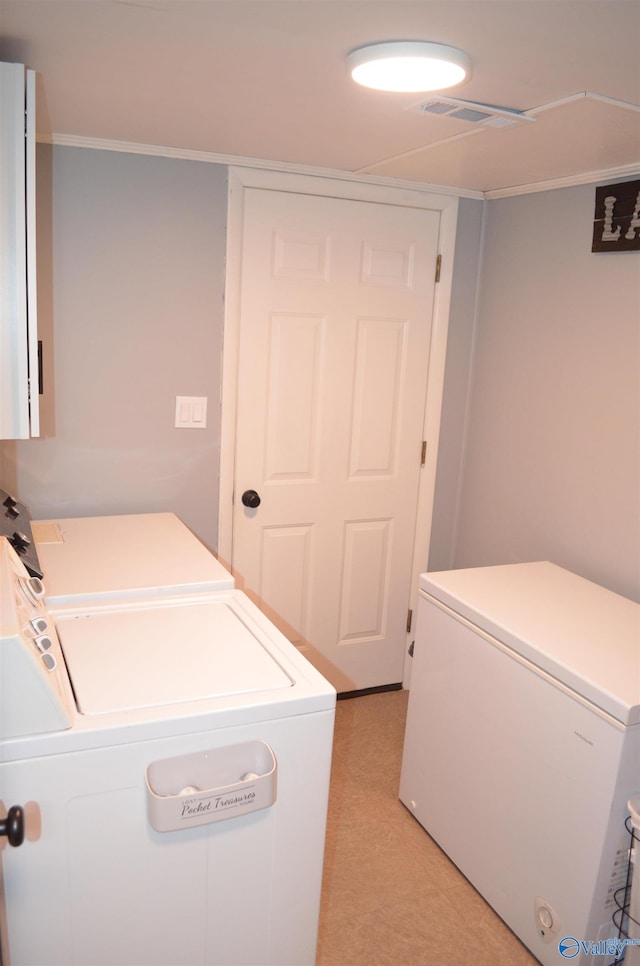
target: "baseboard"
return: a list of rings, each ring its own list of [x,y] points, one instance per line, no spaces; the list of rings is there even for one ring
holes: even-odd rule
[[[337,699],[340,700],[354,698],[371,694],[402,690],[402,682],[357,690],[341,692],[337,693]]]

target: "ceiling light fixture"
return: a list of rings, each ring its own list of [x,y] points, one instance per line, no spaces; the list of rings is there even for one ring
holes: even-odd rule
[[[445,89],[458,85],[470,77],[471,59],[467,54],[457,48],[435,43],[416,41],[397,41],[380,43],[361,47],[347,54],[347,63],[353,79],[361,85],[378,90],[398,92],[421,92]]]

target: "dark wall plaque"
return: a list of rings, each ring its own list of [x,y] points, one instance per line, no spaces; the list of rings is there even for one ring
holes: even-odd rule
[[[592,252],[605,252],[640,251],[640,180],[596,187],[594,224]]]

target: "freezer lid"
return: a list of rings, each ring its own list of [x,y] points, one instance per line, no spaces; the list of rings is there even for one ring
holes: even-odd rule
[[[420,589],[501,642],[624,724],[640,723],[640,605],[549,562],[538,562],[429,573],[420,576]]]
[[[173,512],[32,521],[32,528],[44,576],[48,604],[56,605],[90,599],[115,599],[143,595],[231,589],[234,585],[234,578]]]

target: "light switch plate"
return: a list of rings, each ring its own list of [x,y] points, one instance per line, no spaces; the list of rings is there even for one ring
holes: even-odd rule
[[[202,429],[206,428],[207,412],[207,397],[194,397],[176,396],[175,421],[175,428],[198,428]]]

